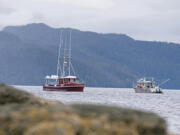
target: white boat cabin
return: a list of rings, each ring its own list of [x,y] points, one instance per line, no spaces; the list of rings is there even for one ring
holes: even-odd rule
[[[78,78],[75,76],[70,76],[60,77],[56,75],[52,75],[50,76],[46,76],[45,80],[46,78],[46,85],[56,85],[60,84],[75,83],[79,83],[79,78]]]
[[[141,78],[141,79],[137,81],[137,83],[136,87],[141,88],[154,88],[155,86],[153,79],[149,80],[151,79],[147,80],[146,78]]]
[[[79,83],[79,78],[78,78],[75,76],[67,76],[59,78],[59,84],[70,83]]]

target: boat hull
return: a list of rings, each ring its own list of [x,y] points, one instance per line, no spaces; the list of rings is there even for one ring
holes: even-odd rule
[[[61,91],[74,92],[83,92],[84,90],[84,86],[64,86],[66,87],[62,86],[45,86],[44,84],[43,89],[45,91]]]
[[[163,92],[159,89],[151,88],[134,88],[135,92],[138,93],[161,93]]]

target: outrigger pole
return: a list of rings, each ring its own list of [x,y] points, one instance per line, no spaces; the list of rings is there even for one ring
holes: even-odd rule
[[[158,87],[164,84],[170,80],[171,79],[168,79],[162,82],[162,83],[158,85]]]

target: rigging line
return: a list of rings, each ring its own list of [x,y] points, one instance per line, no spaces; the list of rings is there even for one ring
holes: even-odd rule
[[[76,74],[73,66],[72,63],[70,63],[72,70],[75,76],[76,76]]]
[[[63,30],[61,30],[60,33],[60,39],[58,52],[58,56],[57,69],[57,76],[59,76],[59,70],[61,73],[62,75],[62,73],[60,65],[60,52],[62,44],[62,36]]]

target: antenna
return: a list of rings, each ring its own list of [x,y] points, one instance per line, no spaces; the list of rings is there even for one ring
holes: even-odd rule
[[[60,41],[59,45],[58,56],[57,69],[57,76],[59,76],[60,66],[60,53],[62,41],[62,34],[63,30],[61,30],[60,33]]]
[[[71,70],[71,44],[72,34],[72,30],[70,30],[70,39],[69,52],[69,77],[71,73],[70,68]]]

